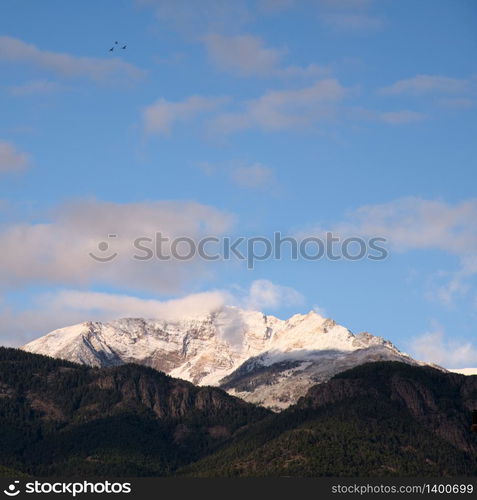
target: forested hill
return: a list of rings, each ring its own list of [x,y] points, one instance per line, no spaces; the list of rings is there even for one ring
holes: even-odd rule
[[[366,364],[335,376],[331,381],[314,386],[295,406],[244,431],[227,447],[183,471],[185,474],[211,476],[377,476],[385,475],[406,476],[477,475],[477,434],[470,431],[472,409],[477,408],[477,378],[446,373],[427,367],[415,367],[400,363],[388,362]]]
[[[170,377],[153,369],[135,364],[103,369],[91,368],[13,349],[0,348],[0,466],[36,475],[68,475],[75,474],[102,475],[164,475],[211,452],[231,438],[237,430],[267,416],[271,412],[233,397],[218,388],[197,387],[188,382]]]
[[[144,366],[126,365],[110,368],[93,368],[12,349],[0,348],[0,475],[12,476],[17,474],[71,476],[152,476],[175,475],[211,476],[324,476],[437,475],[452,476],[477,474],[477,434],[470,432],[472,410],[477,407],[477,378],[445,373],[433,369],[392,362],[367,364],[339,374],[327,383],[316,385],[296,405],[278,415],[230,396],[218,388],[198,387]]]

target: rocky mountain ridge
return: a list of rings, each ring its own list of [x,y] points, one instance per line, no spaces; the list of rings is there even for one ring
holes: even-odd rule
[[[88,322],[56,330],[22,347],[26,351],[88,365],[102,367],[115,366],[131,362],[145,365],[199,385],[221,386],[230,393],[248,401],[277,410],[281,410],[296,402],[314,384],[328,380],[337,373],[369,361],[399,361],[411,364],[422,364],[400,351],[389,341],[365,332],[356,335],[331,319],[323,317],[313,311],[307,314],[297,314],[285,320],[259,312],[226,307],[207,315],[174,321],[155,319],[121,319],[107,323]]]

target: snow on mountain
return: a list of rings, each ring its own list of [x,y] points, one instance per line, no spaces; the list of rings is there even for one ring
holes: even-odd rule
[[[207,315],[175,321],[135,319],[121,319],[107,323],[89,322],[56,330],[23,346],[24,350],[94,366],[110,366],[131,362],[143,364],[200,385],[219,385],[229,392],[246,400],[278,410],[285,408],[294,403],[314,384],[327,380],[337,373],[368,361],[394,360],[414,364],[419,363],[400,351],[390,342],[368,333],[354,335],[346,328],[313,312],[304,315],[297,314],[286,320],[254,311],[248,311],[233,307],[226,307]]]
[[[477,368],[465,368],[461,369],[449,369],[448,371],[464,375],[469,376],[473,375],[477,375]]]

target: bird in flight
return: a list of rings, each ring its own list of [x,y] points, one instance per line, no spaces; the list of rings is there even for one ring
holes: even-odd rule
[[[115,40],[113,45],[109,50],[109,52],[113,52],[115,47],[118,46],[119,49],[119,42]],[[125,50],[127,47],[127,45],[125,44],[120,46],[122,50]]]

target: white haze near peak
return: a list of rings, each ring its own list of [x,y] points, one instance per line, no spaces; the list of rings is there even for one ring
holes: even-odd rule
[[[18,346],[50,331],[67,326],[88,321],[101,321],[106,322],[122,318],[137,318],[158,319],[170,321],[200,317],[222,310],[226,311],[219,331],[221,336],[233,345],[239,345],[243,331],[242,318],[233,307],[225,308],[225,306],[237,306],[246,309],[273,311],[284,305],[302,305],[303,297],[294,289],[276,284],[268,280],[254,280],[247,289],[223,290],[215,290],[190,294],[180,298],[167,300],[148,299],[111,293],[74,290],[62,290],[41,295],[31,307],[22,311],[13,311],[0,304],[0,339],[4,345]]]

